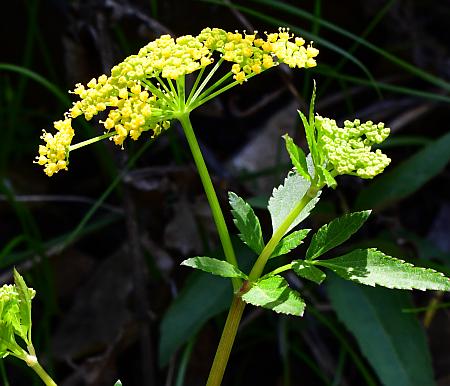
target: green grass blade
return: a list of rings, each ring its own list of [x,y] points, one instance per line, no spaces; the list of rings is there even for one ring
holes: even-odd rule
[[[424,99],[431,100],[448,103],[450,102],[450,97],[446,96],[446,95],[423,91],[401,86],[398,86],[382,82],[374,81],[379,89],[401,94],[418,97]],[[368,80],[336,72],[333,68],[325,65],[320,66],[312,69],[312,71],[321,74],[331,77],[350,82],[355,84],[371,86],[372,82],[368,81]]]
[[[413,315],[403,313],[401,309],[411,307],[411,300],[409,294],[405,291],[397,291],[381,288],[372,288],[356,285],[331,275],[328,284],[328,294],[332,304],[340,319],[357,339],[360,348],[385,386],[431,386],[435,385],[430,355],[423,329]]]
[[[70,106],[71,102],[67,95],[59,90],[59,88],[42,76],[31,70],[23,67],[8,63],[0,63],[0,71],[6,71],[18,73],[18,74],[31,79],[40,84],[54,95],[62,104],[66,106]]]
[[[25,235],[22,234],[15,237],[6,244],[0,252],[0,261],[2,261],[6,256],[10,254],[12,250],[22,243],[27,241],[27,239]]]
[[[366,75],[376,90],[377,88],[376,84],[372,75],[368,69],[363,63],[343,49],[329,41],[304,29],[298,27],[284,21],[268,15],[268,14],[259,12],[251,8],[235,4],[224,3],[223,1],[217,0],[205,0],[206,2],[211,3],[218,4],[234,8],[240,10],[240,11],[256,17],[275,26],[282,26],[290,28],[291,31],[300,35],[307,39],[314,41],[320,45],[338,53],[352,62],[360,68]]]
[[[426,183],[441,172],[450,161],[450,132],[443,136],[422,149],[409,158],[379,177],[367,188],[362,191],[357,198],[356,203],[356,208],[379,208],[384,207],[412,194],[422,187]]]
[[[431,74],[405,61],[360,37],[334,24],[323,19],[319,19],[318,22],[321,26],[348,38],[369,49],[382,56],[393,63],[412,74],[430,83],[448,91],[450,91],[450,84],[442,79]],[[279,10],[284,11],[291,16],[297,16],[311,21],[315,19],[314,14],[283,2],[271,0],[250,0],[261,4],[265,4]]]

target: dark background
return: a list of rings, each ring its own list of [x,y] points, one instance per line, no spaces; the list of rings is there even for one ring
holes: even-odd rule
[[[272,5],[253,1],[235,2],[246,9],[231,10],[228,6],[197,1],[23,0],[2,4],[0,69],[0,282],[9,282],[14,265],[37,292],[33,305],[34,339],[41,361],[60,385],[112,385],[118,377],[127,385],[204,385],[224,320],[230,289],[226,283],[178,266],[184,258],[196,255],[216,255],[220,249],[204,194],[180,128],[175,125],[152,144],[145,136],[122,151],[107,141],[71,153],[69,170],[49,179],[33,161],[42,133],[70,107],[71,96],[65,92],[79,82],[86,83],[163,33],[195,35],[206,26],[228,29],[270,31],[286,24],[319,47],[318,67],[307,71],[276,68],[225,94],[192,114],[192,119],[224,209],[227,205],[225,192],[231,189],[252,202],[268,237],[271,223],[264,206],[273,186],[279,184],[289,168],[280,137],[287,131],[302,145],[305,140],[295,109],[305,110],[315,79],[318,91],[317,112],[330,118],[384,121],[393,131],[383,150],[394,160],[384,176],[373,182],[341,176],[337,191],[327,191],[306,226],[315,229],[335,216],[358,207],[374,207],[370,221],[341,251],[356,245],[372,246],[414,263],[450,273],[450,229],[449,176],[450,141],[448,137],[450,74],[450,4],[445,1],[274,1]],[[431,372],[438,386],[450,385],[449,294],[386,291],[345,286],[334,278],[329,286],[322,287],[288,276],[291,285],[301,291],[308,305],[305,318],[289,318],[248,306],[223,385],[379,385],[426,385],[412,376],[408,383],[392,383],[374,362],[386,356],[375,335],[356,332],[345,316],[365,314],[360,295],[373,307],[367,323],[379,327],[398,355],[394,371]],[[1,363],[2,384],[19,385],[40,384],[25,365],[9,358]],[[97,122],[82,123],[82,117],[76,127],[76,142],[102,133]],[[410,343],[422,349],[404,358],[401,348]],[[313,18],[281,8],[284,4],[310,13]],[[252,261],[255,256],[238,246],[242,260]],[[339,302],[333,292],[346,293],[349,302]],[[235,229],[227,212],[230,231]]]

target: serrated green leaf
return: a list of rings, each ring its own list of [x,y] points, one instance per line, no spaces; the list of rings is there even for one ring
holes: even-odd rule
[[[326,278],[326,274],[319,269],[314,266],[303,260],[298,260],[293,262],[292,268],[297,275],[308,280],[310,280],[320,285]]]
[[[311,126],[308,121],[307,117],[299,110],[297,110],[298,113],[302,121],[304,128],[309,150],[310,150],[311,158],[312,163],[314,164],[319,162],[318,158],[318,154],[316,146],[315,131],[315,125]]]
[[[358,249],[347,254],[333,259],[315,261],[315,264],[329,268],[344,279],[371,286],[377,285],[389,288],[404,289],[435,290],[450,291],[450,279],[446,277],[441,273],[433,270],[414,266],[399,259],[388,256],[381,252],[375,249]]]
[[[181,264],[182,265],[194,268],[219,276],[229,278],[241,278],[246,279],[248,275],[246,275],[233,265],[224,260],[220,260],[215,258],[201,256],[185,259]]]
[[[285,141],[286,149],[290,157],[291,161],[297,172],[299,174],[307,180],[312,180],[309,174],[306,160],[306,156],[302,149],[294,143],[293,139],[286,133],[283,137]]]
[[[403,309],[413,307],[409,294],[404,291],[391,290],[379,287],[374,288],[355,285],[331,274],[327,282],[328,295],[339,318],[355,337],[361,350],[378,375],[382,384],[386,386],[435,386],[430,355],[424,332],[416,317],[411,314],[402,312]]]
[[[242,241],[248,245],[251,249],[259,255],[262,251],[264,247],[264,243],[260,223],[251,206],[240,197],[233,192],[229,192],[229,202],[232,208],[232,213],[234,217],[234,223],[241,233],[239,235]]]
[[[303,243],[303,239],[306,237],[310,230],[311,229],[303,229],[301,230],[292,232],[292,233],[284,237],[278,244],[273,251],[270,257],[271,258],[277,257],[288,253]]]
[[[306,180],[295,172],[290,172],[284,181],[284,184],[274,189],[271,197],[269,200],[268,209],[271,215],[273,232],[274,233],[283,222],[292,210],[305,195],[310,186],[310,182]],[[286,233],[297,225],[307,217],[318,201],[321,192],[319,191],[317,194],[305,207],[287,230]]]
[[[306,255],[306,260],[312,260],[344,242],[360,228],[370,215],[371,211],[363,211],[361,212],[356,212],[342,216],[321,227],[314,235],[308,248]]]
[[[278,275],[277,275],[264,278],[253,284],[249,291],[242,295],[242,299],[247,303],[269,309],[279,313],[302,316],[305,308],[305,304],[303,300],[300,296],[297,291],[291,289],[285,279]]]
[[[310,102],[309,111],[309,124],[314,127],[314,123],[315,117],[314,119],[315,109],[316,88],[316,83],[314,79],[313,82],[313,89],[311,98]]]
[[[20,317],[20,323],[22,334],[19,335],[26,340],[27,344],[31,344],[31,327],[32,323],[31,316],[31,300],[30,291],[25,282],[23,278],[14,267],[13,275],[14,273],[14,281],[19,298],[19,304],[18,302]]]

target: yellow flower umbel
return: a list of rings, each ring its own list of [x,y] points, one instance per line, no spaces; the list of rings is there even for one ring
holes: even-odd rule
[[[138,54],[129,56],[121,63],[112,68],[110,76],[104,75],[90,81],[86,86],[77,84],[73,92],[80,98],[67,113],[64,121],[57,121],[54,125],[58,132],[54,135],[44,131],[42,137],[46,144],[40,146],[36,163],[45,166],[44,172],[50,176],[62,169],[67,169],[69,151],[109,136],[117,145],[122,146],[127,137],[137,140],[144,131],[151,131],[151,137],[155,137],[168,128],[171,120],[178,119],[223,92],[270,68],[285,62],[290,68],[307,68],[316,66],[315,58],[319,51],[310,45],[306,46],[304,39],[291,35],[288,30],[280,28],[278,33],[265,34],[265,39],[253,34],[230,32],[215,28],[206,28],[197,36],[186,35],[175,39],[168,35],[164,35],[140,49]],[[88,121],[101,112],[104,116],[105,135],[71,146],[74,131],[71,126],[71,120],[83,115]],[[231,66],[224,76],[205,89],[214,74],[224,62],[230,62]],[[199,74],[188,96],[185,89],[185,76],[199,70]],[[203,78],[204,70],[215,61],[213,57],[216,52],[219,58],[209,73]]]

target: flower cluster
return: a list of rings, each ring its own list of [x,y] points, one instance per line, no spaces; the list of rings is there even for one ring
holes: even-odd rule
[[[28,341],[27,332],[30,326],[26,326],[22,319],[22,315],[20,309],[20,302],[21,302],[16,285],[3,285],[0,289],[0,359],[8,355],[10,350],[13,350],[17,345],[14,336],[15,334],[21,337],[24,341]],[[31,300],[35,295],[35,290],[28,288]]]
[[[58,131],[54,135],[45,131],[45,129],[41,138],[45,141],[46,145],[39,145],[39,155],[36,162],[40,165],[45,165],[44,171],[49,176],[50,176],[62,169],[67,169],[68,150],[74,134],[74,130],[71,126],[71,118],[66,118],[66,119],[54,122],[54,128]]]
[[[391,160],[378,149],[374,152],[371,151],[372,145],[382,143],[390,133],[390,129],[385,127],[383,123],[374,124],[371,120],[362,124],[357,118],[353,121],[346,120],[344,123],[344,128],[339,127],[333,119],[326,118],[316,115],[315,122],[318,139],[318,144],[324,156],[336,174],[354,174],[362,178],[370,179],[382,172],[389,164]]]
[[[137,140],[143,132],[151,130],[153,138],[170,126],[170,121],[186,111],[190,111],[184,100],[184,96],[179,89],[174,87],[173,80],[178,87],[184,88],[184,81],[177,83],[186,75],[206,67],[214,62],[213,53],[218,51],[221,61],[233,63],[229,70],[237,84],[242,84],[249,76],[260,73],[280,63],[285,63],[291,67],[306,68],[315,66],[318,50],[310,45],[306,47],[304,39],[292,36],[287,29],[280,29],[278,33],[266,34],[266,39],[259,38],[256,34],[234,33],[215,28],[206,28],[197,36],[186,35],[175,39],[168,35],[164,35],[140,49],[138,54],[127,57],[124,61],[112,68],[110,76],[104,74],[91,80],[87,85],[77,84],[73,92],[80,98],[66,114],[65,120],[53,124],[58,131],[55,135],[45,132],[42,137],[47,144],[40,147],[36,163],[45,166],[44,172],[50,176],[62,169],[67,169],[69,151],[74,132],[71,126],[71,120],[83,115],[88,121],[101,112],[107,117],[104,121],[100,121],[117,145],[121,146],[127,137]]]
[[[211,49],[222,53],[225,61],[233,62],[232,70],[235,80],[241,83],[251,74],[257,74],[280,63],[285,63],[292,68],[307,68],[316,66],[316,62],[314,58],[318,55],[319,51],[311,45],[305,48],[305,39],[297,37],[292,41],[294,37],[287,29],[280,28],[278,33],[274,33],[266,34],[268,39],[257,38],[256,32],[253,34],[226,32],[220,29],[214,28],[215,29],[205,28],[198,37],[200,41],[204,42],[205,46]]]

